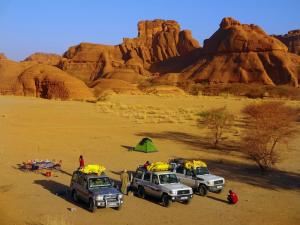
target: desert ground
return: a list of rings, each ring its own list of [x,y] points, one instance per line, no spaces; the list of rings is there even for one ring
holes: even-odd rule
[[[299,149],[300,139],[299,135],[286,146],[280,146],[284,152],[274,171],[262,175],[254,164],[238,151],[238,142],[241,133],[238,128],[224,143],[220,149],[212,149],[204,128],[199,128],[196,124],[198,112],[215,107],[225,106],[239,118],[241,108],[248,103],[261,100],[254,100],[243,98],[227,97],[183,96],[111,95],[104,101],[95,103],[75,101],[58,101],[24,97],[0,96],[0,169],[1,173],[0,192],[0,224],[25,225],[45,225],[56,224],[89,225],[96,224],[119,225],[187,224],[242,224],[297,225],[300,220],[300,153]],[[107,169],[107,174],[115,180],[119,180],[119,172],[124,169],[133,170],[147,160],[154,161],[165,161],[173,157],[200,158],[207,162],[211,172],[226,178],[225,190],[219,194],[210,193],[205,197],[195,195],[189,205],[174,203],[168,208],[161,207],[158,202],[141,199],[132,195],[126,196],[123,208],[119,211],[112,209],[100,209],[92,215],[83,205],[76,205],[66,196],[60,194],[68,188],[72,171],[78,167],[78,158],[81,153],[88,164],[103,164]],[[17,165],[29,159],[51,159],[62,160],[62,172],[55,172],[48,178],[40,174],[20,171]],[[143,136],[150,136],[159,149],[158,153],[148,154],[128,151],[127,146],[135,146]],[[225,201],[229,188],[238,193],[240,200],[237,205],[228,205]],[[300,102],[290,100],[288,104],[300,106]],[[72,213],[69,208],[77,208]]]

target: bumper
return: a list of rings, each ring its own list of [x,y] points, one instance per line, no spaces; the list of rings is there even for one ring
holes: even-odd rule
[[[123,204],[123,200],[119,200],[117,201],[97,201],[95,202],[97,207],[111,208],[112,207],[119,207]]]
[[[186,201],[192,198],[193,195],[191,194],[187,194],[189,195],[184,195],[174,196],[170,196],[170,199],[173,201]]]
[[[221,191],[224,187],[224,184],[219,184],[221,185],[209,186],[208,187],[208,191],[213,192],[217,192]]]

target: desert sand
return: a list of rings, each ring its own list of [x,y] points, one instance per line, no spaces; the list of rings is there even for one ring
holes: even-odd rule
[[[289,143],[288,148],[281,146],[285,153],[274,171],[268,174],[261,175],[254,164],[237,151],[236,143],[239,139],[240,131],[238,130],[227,140],[221,150],[211,149],[206,137],[206,130],[196,126],[197,112],[215,107],[227,106],[228,110],[240,117],[240,109],[249,102],[262,101],[230,97],[180,96],[113,95],[105,101],[94,103],[74,101],[59,101],[25,97],[0,96],[0,169],[1,173],[0,192],[0,224],[32,225],[53,224],[89,225],[96,224],[119,225],[188,224],[242,224],[297,225],[300,220],[300,154],[299,149],[300,139],[299,135]],[[187,157],[200,158],[206,161],[211,171],[226,178],[225,190],[220,194],[209,193],[207,198],[195,195],[189,205],[174,203],[167,209],[155,202],[138,198],[132,195],[126,196],[123,208],[119,211],[112,209],[100,209],[92,215],[83,205],[76,205],[63,195],[55,195],[65,191],[69,185],[72,171],[78,167],[78,158],[81,153],[87,163],[101,163],[107,168],[107,174],[114,179],[119,180],[118,172],[125,168],[132,170],[147,160],[156,161],[167,160],[173,157]],[[56,171],[50,179],[40,174],[19,171],[17,164],[28,159],[51,159],[62,160],[63,173]],[[159,149],[158,153],[147,154],[128,151],[124,146],[135,146],[143,136],[150,136]],[[238,193],[240,200],[237,205],[229,205],[224,202],[228,189],[232,189]],[[300,106],[300,102],[289,100],[289,104]],[[72,213],[69,208],[77,208]]]

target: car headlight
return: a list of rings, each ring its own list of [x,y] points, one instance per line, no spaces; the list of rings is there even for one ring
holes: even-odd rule
[[[103,195],[100,195],[96,196],[96,198],[97,201],[101,201],[105,198],[104,197]]]
[[[121,195],[120,193],[118,196],[118,199],[122,199],[123,197],[122,193]]]
[[[205,183],[209,186],[212,186],[213,185],[213,181],[208,181]]]
[[[175,195],[178,193],[174,190],[172,190],[168,192],[171,193],[169,194]]]

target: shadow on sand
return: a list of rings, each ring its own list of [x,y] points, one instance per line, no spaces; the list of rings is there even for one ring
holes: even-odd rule
[[[86,210],[88,209],[88,206],[85,204],[81,202],[76,203],[71,199],[71,195],[69,191],[69,187],[61,183],[51,180],[35,180],[34,183],[35,184],[42,186],[43,188],[47,190],[52,194],[57,196],[75,205]]]
[[[220,143],[218,148],[213,148],[212,142],[211,141],[208,137],[204,137],[186,133],[182,132],[166,131],[164,132],[158,133],[144,132],[138,133],[135,135],[140,136],[146,136],[151,138],[162,139],[173,141],[191,146],[192,147],[196,150],[201,148],[201,151],[213,151],[225,153],[228,153],[232,151],[237,151],[239,150],[239,146],[237,142],[232,141],[228,142],[224,141]]]

